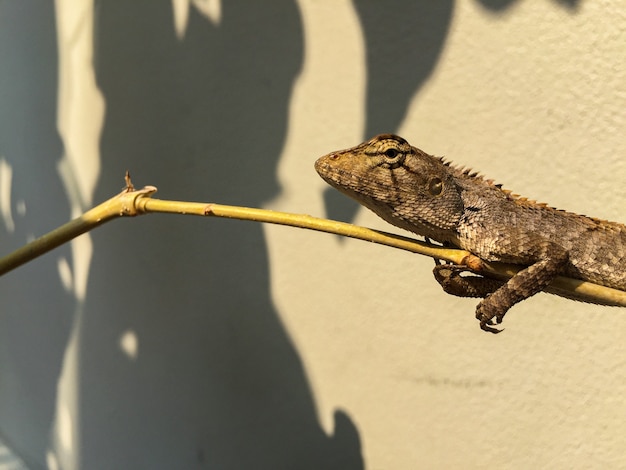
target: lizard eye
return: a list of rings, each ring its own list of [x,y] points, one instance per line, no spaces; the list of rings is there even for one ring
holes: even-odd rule
[[[384,153],[386,157],[391,159],[395,158],[398,154],[399,153],[397,149],[393,148],[388,148]]]
[[[443,182],[440,178],[437,177],[431,178],[428,183],[428,192],[433,196],[440,196],[443,190]]]

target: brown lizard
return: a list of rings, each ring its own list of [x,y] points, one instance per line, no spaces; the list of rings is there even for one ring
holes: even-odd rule
[[[469,269],[465,266],[437,264],[434,270],[435,277],[446,292],[460,296],[485,298],[476,306],[476,316],[483,330],[495,333],[502,331],[493,327],[494,321],[499,324],[510,307],[546,288],[558,274],[626,291],[626,226],[556,209],[513,194],[472,171],[457,167],[442,158],[429,155],[397,135],[383,134],[350,149],[333,152],[318,159],[315,164],[316,170],[326,182],[370,209],[389,223],[449,246],[457,247],[468,251],[485,261],[505,262],[523,266],[522,270],[505,282],[478,276],[460,276]]]

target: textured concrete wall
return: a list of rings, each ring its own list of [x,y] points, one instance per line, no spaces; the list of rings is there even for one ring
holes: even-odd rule
[[[152,216],[112,223],[0,279],[0,437],[31,466],[68,469],[203,468],[326,468],[349,469],[478,468],[617,468],[625,462],[626,310],[577,303],[542,294],[513,308],[506,317],[504,334],[483,334],[474,318],[475,301],[446,296],[431,276],[432,260],[362,242],[289,228],[223,220]],[[626,179],[626,3],[588,0],[536,1],[280,0],[271,2],[153,1],[76,3],[16,0],[0,3],[0,248],[4,254],[120,190],[124,170],[131,169],[136,185],[155,184],[162,198],[214,201],[326,216],[391,231],[397,231],[326,186],[313,171],[313,160],[329,151],[354,145],[379,132],[396,132],[424,150],[478,170],[516,192],[561,208],[625,223]]]

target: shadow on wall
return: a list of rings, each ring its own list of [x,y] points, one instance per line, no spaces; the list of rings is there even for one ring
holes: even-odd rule
[[[366,92],[366,120],[363,138],[367,139],[384,132],[397,132],[404,119],[412,99],[433,72],[440,56],[450,25],[453,8],[453,0],[445,0],[436,2],[396,0],[381,2],[369,0],[353,0],[364,34],[366,50],[367,87]]]
[[[507,8],[519,0],[476,0],[484,7],[492,11],[498,12]],[[563,6],[571,10],[575,10],[578,6],[581,0],[552,0],[555,4]]]
[[[95,248],[81,337],[80,457],[82,468],[327,468],[358,469],[363,467],[358,430],[345,413],[337,412],[333,436],[327,436],[318,423],[314,400],[300,359],[271,302],[266,246],[261,225],[231,221],[154,216],[108,225],[94,233]],[[103,171],[96,197],[99,201],[118,191],[126,168],[133,173],[135,185],[153,184],[160,188],[159,197],[259,206],[277,194],[276,165],[285,141],[289,99],[303,60],[302,22],[294,0],[275,0],[270,7],[257,1],[222,2],[222,19],[215,24],[192,8],[183,39],[175,36],[171,5],[146,1],[133,2],[100,2],[97,11],[96,63],[98,84],[106,100],[106,118],[101,147]],[[137,342],[137,353],[120,347],[128,337]]]
[[[0,188],[2,212],[0,219],[0,253],[7,253],[22,246],[28,239],[51,230],[70,217],[69,202],[56,168],[64,152],[56,127],[58,72],[54,2],[41,0],[0,1],[0,174]],[[39,466],[44,464],[56,402],[57,383],[76,307],[75,299],[62,285],[57,264],[72,265],[70,249],[67,245],[0,278],[0,432],[8,444],[28,462]]]
[[[352,0],[363,30],[366,46],[366,68],[367,72],[366,111],[367,115],[363,138],[367,139],[384,132],[397,132],[405,117],[411,101],[435,70],[444,47],[452,18],[455,4],[454,0],[446,0],[434,2],[422,1],[391,0],[383,2],[371,0]],[[478,4],[494,13],[498,13],[513,5],[519,0],[475,0]],[[578,6],[579,0],[552,0],[556,3],[573,10]],[[481,55],[483,51],[476,51],[476,55]]]
[[[372,0],[352,0],[363,30],[366,52],[366,118],[363,139],[368,139],[380,133],[396,133],[404,120],[412,99],[433,72],[441,53],[450,24],[454,4],[453,0],[424,1],[389,0],[384,2]],[[359,208],[358,204],[342,195],[331,187],[324,189],[324,199],[328,218],[352,222]]]
[[[455,4],[454,0],[427,1],[389,0],[385,2],[373,0],[352,0],[362,28],[366,47],[366,118],[363,139],[366,140],[380,133],[397,133],[406,116],[407,110],[413,99],[435,70],[447,38]],[[329,218],[352,222],[359,208],[358,204],[342,195],[331,187],[324,189],[325,206]],[[486,9],[498,14],[519,0],[475,0]],[[574,11],[581,0],[552,0],[557,4]]]

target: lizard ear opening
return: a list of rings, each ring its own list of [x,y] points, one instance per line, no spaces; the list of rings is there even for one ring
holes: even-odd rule
[[[443,180],[437,177],[432,177],[428,182],[428,193],[433,196],[439,196],[442,194],[443,190]]]

